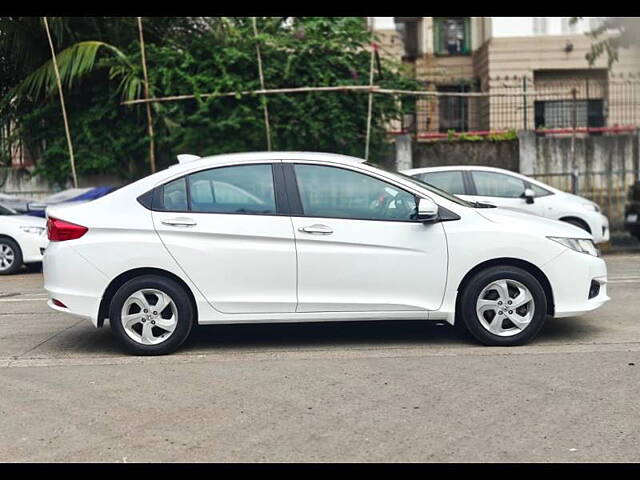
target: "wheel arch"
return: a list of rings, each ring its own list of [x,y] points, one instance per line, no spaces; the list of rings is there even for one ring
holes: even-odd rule
[[[15,238],[10,235],[4,234],[0,234],[0,239],[7,239],[12,241],[17,245],[21,252],[21,248],[19,243]]]
[[[589,233],[592,234],[591,228],[588,222],[581,218],[574,215],[567,215],[569,216],[564,216],[559,218],[560,221],[569,222],[569,221],[573,221],[578,223],[582,225],[585,230]]]
[[[541,269],[535,265],[525,260],[507,257],[502,257],[485,261],[475,266],[466,274],[458,285],[456,301],[456,312],[460,312],[460,307],[459,303],[461,298],[461,293],[463,292],[466,285],[475,274],[487,268],[497,266],[511,266],[520,268],[526,271],[535,277],[540,283],[545,293],[547,300],[547,314],[553,315],[555,310],[553,290],[547,277]]]
[[[107,318],[111,301],[118,289],[128,281],[136,277],[149,274],[156,275],[171,279],[183,287],[189,298],[195,315],[194,324],[197,324],[198,318],[198,311],[196,302],[192,291],[183,279],[172,273],[166,270],[150,267],[142,267],[130,270],[120,274],[111,281],[105,290],[100,303],[98,315],[98,321],[97,326],[102,327],[105,319]]]

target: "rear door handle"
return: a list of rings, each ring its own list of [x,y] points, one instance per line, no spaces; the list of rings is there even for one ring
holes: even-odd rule
[[[197,222],[189,218],[183,217],[177,217],[179,218],[174,218],[160,221],[162,224],[170,226],[183,227],[191,227],[197,225]]]
[[[315,224],[297,229],[301,232],[312,234],[327,235],[332,234],[333,230],[329,227],[325,225],[319,224]]]

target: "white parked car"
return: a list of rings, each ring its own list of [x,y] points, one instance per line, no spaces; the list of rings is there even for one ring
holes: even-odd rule
[[[7,206],[0,205],[0,275],[12,274],[19,270],[23,264],[32,265],[42,261],[43,254],[48,242],[46,234],[46,224],[45,219],[26,215],[22,215]]]
[[[447,166],[410,169],[402,172],[471,202],[479,202],[529,213],[552,219],[564,221],[577,226],[591,233],[596,244],[606,242],[610,239],[609,222],[606,216],[602,214],[599,206],[591,200],[559,190],[526,176],[504,169],[476,166]]]
[[[172,352],[184,342],[194,324],[371,320],[439,320],[463,324],[480,342],[490,345],[518,345],[538,334],[546,316],[566,317],[593,310],[607,301],[607,269],[588,233],[572,225],[500,209],[475,208],[472,204],[406,176],[382,170],[355,158],[332,154],[301,152],[224,154],[203,159],[184,156],[179,163],[86,204],[47,207],[50,243],[44,257],[44,281],[52,309],[85,317],[99,328],[107,318],[115,335],[130,352],[148,355]]]

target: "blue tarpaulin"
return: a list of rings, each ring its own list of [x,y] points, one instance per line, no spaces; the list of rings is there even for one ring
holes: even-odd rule
[[[101,186],[88,189],[80,194],[63,200],[47,202],[46,199],[42,202],[37,202],[32,210],[31,205],[29,211],[25,212],[26,214],[34,216],[45,217],[45,212],[46,206],[62,203],[90,201],[106,195],[114,190],[118,187],[108,186]],[[60,192],[54,196],[60,197],[63,192]]]

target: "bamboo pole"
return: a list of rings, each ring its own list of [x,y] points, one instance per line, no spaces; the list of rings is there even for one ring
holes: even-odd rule
[[[367,93],[394,95],[421,96],[431,96],[436,97],[445,96],[468,97],[495,97],[532,96],[539,95],[541,92],[530,91],[523,93],[510,93],[498,92],[494,93],[482,92],[447,92],[425,91],[390,89],[384,89],[376,85],[346,85],[342,86],[314,87],[281,88],[279,89],[264,89],[226,92],[212,93],[196,95],[192,94],[151,98],[147,99],[138,99],[121,102],[122,105],[128,105],[148,103],[155,103],[188,100],[198,98],[227,97],[233,97],[239,95],[268,95],[290,93],[327,92],[344,92]]]
[[[265,90],[264,76],[263,73],[261,57],[259,41],[258,37],[257,24],[256,17],[252,17],[252,22],[253,26],[254,36],[256,40],[256,50],[260,83],[262,90]],[[268,151],[271,151],[271,136],[269,120],[268,107],[266,98],[262,100],[263,106],[265,126],[267,143],[267,147]]]
[[[214,93],[195,95],[192,94],[143,99],[132,100],[121,102],[122,105],[127,105],[158,102],[166,102],[188,100],[198,98],[227,97],[233,97],[239,95],[265,95],[289,93],[326,92],[355,91],[368,91],[372,88],[368,86],[356,85],[358,86],[340,86],[318,87],[299,87],[293,88],[267,89],[239,91],[230,92]]]
[[[369,156],[370,142],[370,138],[372,115],[373,95],[373,91],[370,89],[368,97],[368,109],[366,129],[365,152],[364,157],[367,161]],[[375,57],[375,47],[373,41],[373,31],[372,34],[370,63],[369,82],[369,86],[372,87],[373,85],[374,57]]]
[[[48,24],[47,17],[43,17],[46,32],[52,56],[52,60],[58,88],[63,119],[70,158],[70,162],[74,188],[78,188],[78,183],[75,166],[75,162],[73,149],[68,122],[66,111],[60,74],[58,69],[57,60],[53,43]]]
[[[151,108],[151,103],[146,103],[146,111],[148,126],[148,131],[150,143],[149,150],[150,169],[152,174],[156,171],[155,152],[155,144]],[[146,63],[145,48],[142,24],[142,17],[137,17],[140,43],[141,57],[144,81],[144,91],[145,99],[149,99],[149,86]]]

